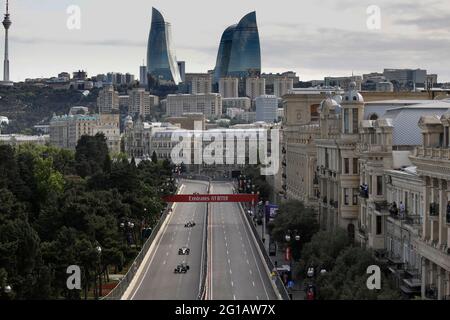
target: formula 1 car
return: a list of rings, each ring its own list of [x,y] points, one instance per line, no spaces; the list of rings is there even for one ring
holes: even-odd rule
[[[197,224],[193,221],[190,221],[185,224],[185,228],[188,228],[193,227]]]
[[[189,267],[186,262],[183,262],[178,265],[177,266],[174,270],[174,273],[187,273],[187,272],[189,269]]]
[[[183,248],[179,248],[178,254],[181,255],[189,255],[190,253],[190,249],[186,247],[181,247]]]

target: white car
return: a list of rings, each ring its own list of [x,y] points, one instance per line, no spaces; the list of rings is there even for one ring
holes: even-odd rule
[[[307,276],[310,278],[314,277],[314,269],[313,267],[309,267],[307,271]]]

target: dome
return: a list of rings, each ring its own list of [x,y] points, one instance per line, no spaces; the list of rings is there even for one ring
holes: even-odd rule
[[[129,115],[125,118],[125,123],[133,123],[132,117]]]
[[[361,94],[358,92],[356,82],[352,81],[349,85],[349,90],[345,92],[345,93],[343,97],[343,102],[348,103],[364,103],[364,100]]]
[[[333,98],[332,97],[330,92],[328,92],[326,93],[327,97],[320,103],[319,109],[319,113],[328,113],[328,112],[336,110],[339,106],[339,103]]]

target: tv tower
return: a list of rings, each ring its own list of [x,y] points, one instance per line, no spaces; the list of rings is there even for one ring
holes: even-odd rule
[[[9,0],[6,0],[6,15],[5,13],[4,19],[2,23],[5,29],[5,43],[4,64],[4,74],[3,78],[5,84],[10,82],[9,67],[9,58],[8,41],[9,43],[8,35],[9,29],[12,23],[10,19],[9,8]]]

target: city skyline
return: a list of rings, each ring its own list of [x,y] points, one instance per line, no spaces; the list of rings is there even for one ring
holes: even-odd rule
[[[350,75],[382,70],[386,68],[422,68],[439,75],[439,82],[450,81],[450,69],[445,64],[446,53],[450,50],[450,31],[447,27],[450,11],[443,1],[435,0],[424,4],[418,1],[398,1],[394,4],[383,0],[377,1],[381,11],[381,30],[368,30],[366,23],[369,16],[366,11],[371,4],[367,1],[327,1],[322,5],[307,1],[298,4],[291,1],[281,0],[275,8],[269,1],[249,1],[241,5],[239,10],[233,9],[232,3],[210,3],[203,1],[188,3],[173,1],[154,1],[150,3],[137,0],[124,11],[121,3],[101,0],[94,3],[83,0],[75,1],[42,1],[38,4],[29,0],[10,3],[10,11],[14,14],[15,24],[10,33],[10,49],[11,79],[18,82],[27,78],[52,76],[61,71],[84,69],[91,75],[112,71],[138,73],[140,64],[146,55],[146,46],[151,18],[151,7],[155,6],[163,12],[166,19],[172,23],[173,41],[178,60],[186,62],[186,72],[206,72],[214,67],[221,34],[231,21],[238,21],[245,13],[257,11],[262,55],[262,72],[296,71],[303,80],[320,79],[326,76]],[[66,11],[70,5],[78,5],[81,10],[81,30],[70,30],[65,26],[69,15]],[[97,15],[102,9],[109,13],[103,17]],[[191,19],[198,14],[199,20]]]

